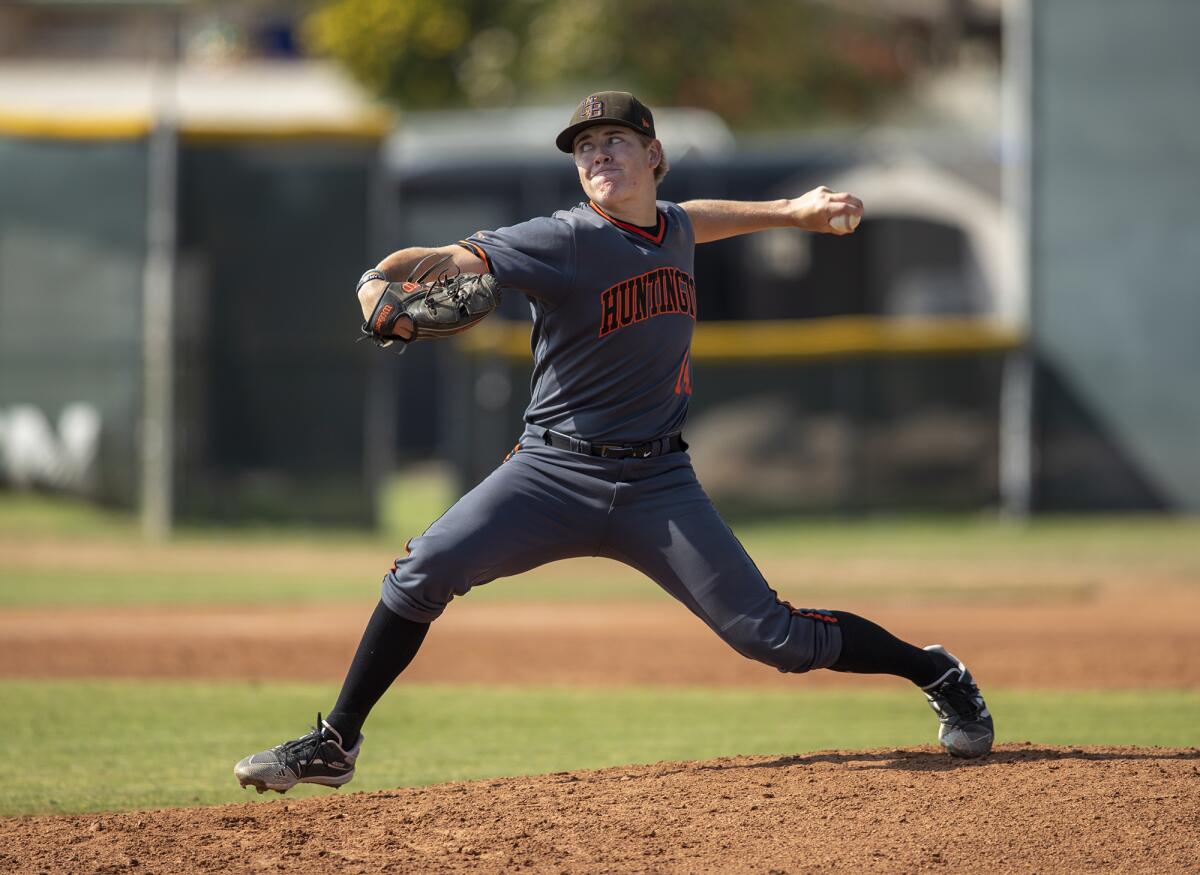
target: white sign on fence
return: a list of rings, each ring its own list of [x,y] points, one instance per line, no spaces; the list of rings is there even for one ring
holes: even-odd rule
[[[98,453],[101,428],[101,416],[96,407],[90,404],[79,402],[65,406],[60,414],[56,431],[42,410],[32,405],[14,405],[0,411],[0,482],[19,487],[43,486],[70,492],[85,492],[89,487]]]

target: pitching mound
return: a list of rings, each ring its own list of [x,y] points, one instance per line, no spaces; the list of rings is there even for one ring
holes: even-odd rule
[[[776,757],[737,757],[698,763],[669,763],[361,794],[331,795],[300,801],[69,817],[0,819],[0,869],[13,872],[181,872],[185,871],[430,872],[515,870],[589,872],[794,872],[839,870],[894,871],[1020,871],[1047,870],[1194,871],[1200,858],[1200,750],[1112,748],[1054,749],[1009,744],[983,761],[959,762],[931,748]]]

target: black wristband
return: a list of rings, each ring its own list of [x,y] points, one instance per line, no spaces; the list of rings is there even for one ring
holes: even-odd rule
[[[359,279],[356,288],[356,293],[364,283],[375,280],[381,280],[387,282],[388,278],[384,272],[378,269],[368,269]]]

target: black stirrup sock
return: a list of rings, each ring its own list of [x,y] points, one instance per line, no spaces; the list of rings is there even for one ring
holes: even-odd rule
[[[842,648],[838,659],[830,668],[835,671],[874,674],[891,674],[906,678],[919,686],[925,686],[937,680],[949,667],[941,657],[900,640],[878,625],[855,614],[839,611],[830,611],[837,619],[841,632]]]
[[[380,600],[371,616],[349,669],[337,701],[326,720],[342,737],[346,749],[353,747],[357,742],[361,728],[372,708],[416,655],[431,624],[411,621],[396,614]]]

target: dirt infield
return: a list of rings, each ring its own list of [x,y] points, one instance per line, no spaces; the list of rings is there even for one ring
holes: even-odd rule
[[[0,870],[17,873],[60,872],[116,873],[263,871],[346,872],[700,872],[953,871],[986,872],[1077,871],[1168,872],[1197,871],[1200,847],[1200,750],[1057,748],[1009,745],[980,762],[958,762],[930,749],[730,758],[698,763],[671,763],[346,795],[330,795],[301,801],[79,816],[0,819]]]
[[[807,548],[766,550],[758,565],[784,596],[797,604],[861,612],[914,643],[942,643],[966,658],[983,684],[1066,689],[1200,686],[1200,561],[1173,525],[1164,522],[1138,536],[1143,522],[1127,522],[1017,541],[977,541],[960,549],[953,538],[872,541],[867,530],[862,548],[821,550],[811,536]],[[372,606],[369,601],[311,601],[338,597],[339,580],[377,581],[389,554],[368,542],[246,541],[213,537],[156,544],[113,537],[83,539],[0,531],[0,567],[12,581],[28,570],[37,586],[53,588],[56,574],[71,582],[158,578],[195,588],[196,605],[105,607],[7,607],[0,610],[0,678],[91,677],[340,680]],[[797,681],[736,656],[684,608],[653,596],[653,583],[609,560],[581,559],[548,565],[521,578],[536,585],[518,603],[476,592],[454,603],[436,626],[405,678],[416,682],[731,685],[791,685]],[[203,588],[232,575],[321,581],[303,603],[219,605]],[[887,684],[889,680],[821,672],[804,678],[805,685]],[[594,601],[564,601],[560,595],[581,581],[604,581],[584,588]],[[511,582],[499,581],[485,588],[499,593]],[[374,583],[358,592],[370,599]]]
[[[1200,750],[1038,748],[1009,744],[980,762],[956,762],[933,748],[727,759],[578,772],[228,806],[77,816],[0,818],[0,872],[158,873],[268,871],[343,872],[623,872],[1200,871]],[[766,571],[785,593],[808,592],[802,602],[863,613],[913,642],[941,642],[966,658],[984,686],[1051,689],[1200,687],[1200,582],[1194,561],[1176,555],[1112,563],[1102,552],[1077,557],[1057,551],[1048,559],[994,557],[994,561],[910,555],[768,560]],[[463,599],[436,623],[405,681],[486,684],[796,686],[895,685],[893,678],[818,672],[797,679],[735,655],[684,608],[661,599],[621,601],[609,594],[593,602]],[[0,678],[191,678],[339,681],[371,609],[371,601],[289,604],[75,607],[8,607],[0,610]],[[269,571],[324,576],[378,574],[375,550],[192,544],[158,548],[101,543],[69,548],[51,540],[0,538],[0,567],[70,575],[193,572],[189,585],[204,586],[204,577]],[[585,562],[543,573],[550,586],[611,573],[609,567]]]
[[[370,604],[338,603],[328,605],[88,609],[32,608],[0,610],[0,677],[91,677],[340,680],[369,614]],[[405,678],[414,682],[624,684],[795,686],[799,681],[737,656],[682,607],[664,602],[574,605],[472,603],[468,597],[439,620]],[[1200,592],[1175,588],[1158,592],[1107,587],[1072,601],[1039,604],[917,605],[854,603],[847,605],[915,642],[941,642],[968,659],[983,684],[1066,689],[1200,686]],[[804,685],[889,684],[892,679],[821,672],[804,677]]]

